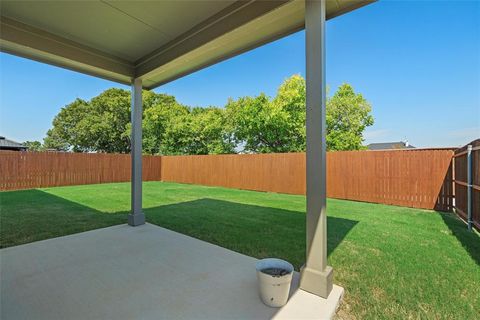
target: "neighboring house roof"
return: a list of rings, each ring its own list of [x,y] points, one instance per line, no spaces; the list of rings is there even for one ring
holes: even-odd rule
[[[394,142],[376,143],[372,143],[368,145],[367,146],[368,150],[380,150],[399,149],[414,149],[415,147],[403,141],[398,141],[400,142]]]
[[[29,147],[27,147],[22,144],[5,138],[6,137],[0,136],[0,150],[25,150]]]

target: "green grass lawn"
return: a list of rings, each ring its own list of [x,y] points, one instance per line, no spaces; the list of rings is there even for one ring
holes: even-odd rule
[[[346,294],[339,313],[339,318],[354,319],[480,319],[480,237],[475,233],[467,233],[465,225],[452,214],[398,207],[328,199],[328,237],[329,263],[334,269],[334,282],[346,288]],[[305,252],[305,198],[301,196],[256,192],[160,182],[145,182],[143,206],[149,222],[258,258],[275,256],[288,260],[298,269],[303,263]],[[126,222],[130,199],[130,183],[116,184],[90,185],[5,192],[0,192],[0,246],[7,247]]]

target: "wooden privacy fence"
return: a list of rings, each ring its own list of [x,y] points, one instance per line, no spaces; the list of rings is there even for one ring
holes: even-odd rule
[[[449,211],[452,207],[452,177],[451,162],[453,150],[422,150],[417,149],[410,151],[369,151],[327,152],[327,197]],[[157,180],[252,190],[296,194],[305,194],[305,153],[285,153],[279,154],[224,155],[190,156],[144,156],[143,173],[143,180]],[[0,152],[0,190],[8,190],[71,185],[130,181],[130,155],[120,154],[41,153],[31,152]]]
[[[480,229],[480,139],[478,139],[455,151],[454,160],[455,182],[455,210],[457,214],[468,222],[468,212],[470,209],[471,223],[478,229]],[[469,144],[472,147],[469,155],[468,148]],[[469,165],[471,174],[468,175]]]
[[[220,186],[230,188],[296,194],[305,194],[305,153],[277,153],[275,154],[258,154],[224,155],[174,156],[164,156],[162,160],[162,181],[189,183],[211,186]]]
[[[452,209],[453,186],[452,181],[451,161],[453,150],[418,150],[406,151],[399,150],[391,151],[354,152],[338,152],[330,153],[327,157],[327,196],[336,198],[420,208],[448,211]]]
[[[363,151],[333,152],[327,153],[327,197],[345,199],[447,211],[452,210],[452,198],[453,194],[451,161],[454,150],[425,150],[417,149],[405,151]],[[162,180],[166,181],[262,191],[266,191],[296,194],[305,194],[305,153],[288,153],[286,154],[224,155],[192,156],[162,156]]]
[[[130,154],[82,153],[40,152],[24,152],[2,151],[0,155],[0,190],[9,190],[74,185],[130,181],[131,163]],[[143,181],[160,180],[161,157],[149,156],[143,156]]]

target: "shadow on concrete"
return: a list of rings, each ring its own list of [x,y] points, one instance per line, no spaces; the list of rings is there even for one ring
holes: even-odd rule
[[[441,216],[444,222],[448,227],[454,236],[459,240],[463,247],[468,253],[475,261],[480,266],[480,239],[477,233],[474,231],[471,232],[467,230],[466,224],[457,216],[453,213],[438,212]],[[448,250],[448,248],[445,249]]]
[[[276,257],[288,260],[298,269],[305,261],[305,214],[301,212],[207,198],[144,209],[148,221],[157,225],[251,256],[258,258]],[[328,254],[332,253],[358,221],[333,217],[328,217]]]

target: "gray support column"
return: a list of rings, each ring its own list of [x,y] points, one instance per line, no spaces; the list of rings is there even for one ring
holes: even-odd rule
[[[332,289],[333,272],[331,267],[327,266],[327,229],[326,206],[326,96],[325,69],[325,40],[326,0],[306,0],[305,7],[306,53],[306,191],[307,211],[306,232],[307,236],[306,249],[307,254],[305,266],[301,270],[300,288],[321,297],[327,298]]]
[[[128,224],[132,226],[137,226],[145,223],[145,217],[142,211],[142,79],[134,79],[132,85],[131,121],[131,159],[132,163],[131,178],[131,212],[128,216]]]

